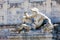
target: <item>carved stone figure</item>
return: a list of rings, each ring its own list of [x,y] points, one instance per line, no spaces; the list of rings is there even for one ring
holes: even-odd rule
[[[28,13],[27,12],[23,13],[25,14],[23,17],[23,23],[19,29],[20,30],[24,30],[24,29],[29,32],[29,31],[33,29],[34,30],[40,29],[40,28],[44,29],[44,32],[51,32],[53,28],[53,23],[52,25],[51,21],[47,16],[40,12],[39,11],[37,8],[33,8],[31,9],[32,15],[28,15]]]

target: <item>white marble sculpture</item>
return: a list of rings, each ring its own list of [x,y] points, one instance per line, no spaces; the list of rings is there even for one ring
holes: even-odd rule
[[[42,27],[43,30],[44,28],[44,32],[51,32],[53,28],[53,23],[52,25],[51,21],[47,16],[40,12],[39,11],[37,8],[33,8],[31,9],[32,15],[28,15],[28,13],[27,12],[23,13],[25,14],[23,17],[23,23],[20,28],[20,30],[24,29],[22,28],[27,29],[25,30],[29,32],[31,29],[36,30],[38,28]],[[45,24],[43,22],[45,21],[43,20],[47,20],[47,22]],[[42,26],[41,26],[43,23],[44,25]]]

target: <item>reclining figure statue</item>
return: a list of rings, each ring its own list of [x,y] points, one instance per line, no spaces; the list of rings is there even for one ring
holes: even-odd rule
[[[32,15],[28,15],[28,13],[27,12],[23,13],[25,14],[23,17],[23,23],[20,28],[19,30],[21,30],[18,32],[22,32],[20,31],[24,29],[28,32],[31,30],[36,30],[41,28],[44,29],[45,32],[51,32],[53,28],[53,23],[52,25],[51,21],[47,16],[40,12],[39,11],[37,8],[33,8],[31,9]]]

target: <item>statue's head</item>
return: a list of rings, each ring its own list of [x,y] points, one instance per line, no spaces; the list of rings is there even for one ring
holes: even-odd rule
[[[31,9],[32,13],[37,14],[38,10],[39,12],[38,8],[33,8]]]

